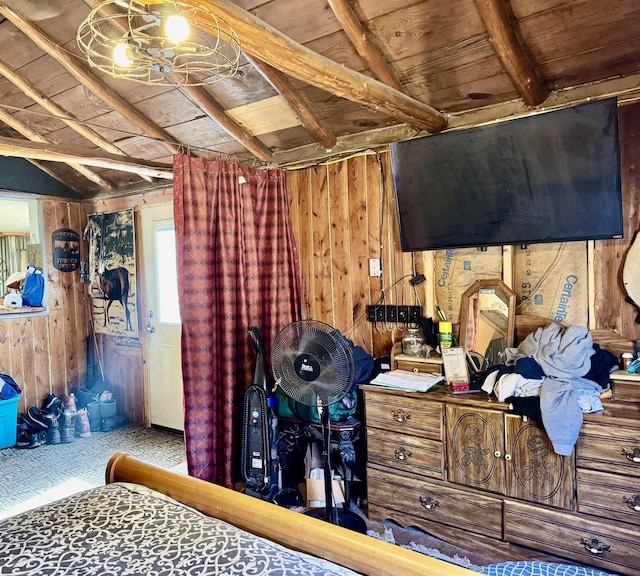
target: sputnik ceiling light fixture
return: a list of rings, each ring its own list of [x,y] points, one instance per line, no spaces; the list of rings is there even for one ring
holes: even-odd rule
[[[241,52],[239,39],[228,23],[205,8],[174,0],[166,0],[162,2],[131,0],[106,0],[93,9],[78,29],[77,42],[90,65],[116,78],[127,79],[149,85],[176,85],[189,86],[210,84],[232,76],[236,73]]]

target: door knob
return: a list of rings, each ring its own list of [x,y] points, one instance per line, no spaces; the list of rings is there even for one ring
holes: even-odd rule
[[[151,323],[147,322],[145,327],[145,331],[148,333],[153,333],[155,332],[155,328],[154,327]]]

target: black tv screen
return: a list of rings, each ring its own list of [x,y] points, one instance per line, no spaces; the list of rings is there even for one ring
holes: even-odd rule
[[[420,138],[391,145],[392,165],[400,227],[402,251],[409,251],[516,244],[620,238],[623,233],[617,105],[615,98],[600,101],[489,125]]]

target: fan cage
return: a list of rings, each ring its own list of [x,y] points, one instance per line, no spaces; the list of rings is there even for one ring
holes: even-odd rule
[[[272,353],[272,364],[275,377],[283,392],[293,399],[308,406],[327,407],[338,402],[352,389],[355,375],[355,364],[352,350],[347,341],[338,330],[327,324],[316,320],[302,320],[290,324],[284,327],[275,338]],[[299,365],[307,360],[310,365],[317,361],[319,368],[318,373],[310,380],[304,379],[296,368],[296,359]]]

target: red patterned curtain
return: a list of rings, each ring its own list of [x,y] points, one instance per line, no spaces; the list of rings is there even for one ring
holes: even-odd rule
[[[258,326],[265,345],[267,363],[270,357],[271,343],[281,328],[300,317],[301,304],[298,261],[287,204],[284,171],[256,169],[233,163],[175,155],[174,160],[174,205],[181,318],[187,461],[190,475],[229,487],[239,478],[243,394],[252,381],[256,355],[247,337],[250,326]]]

